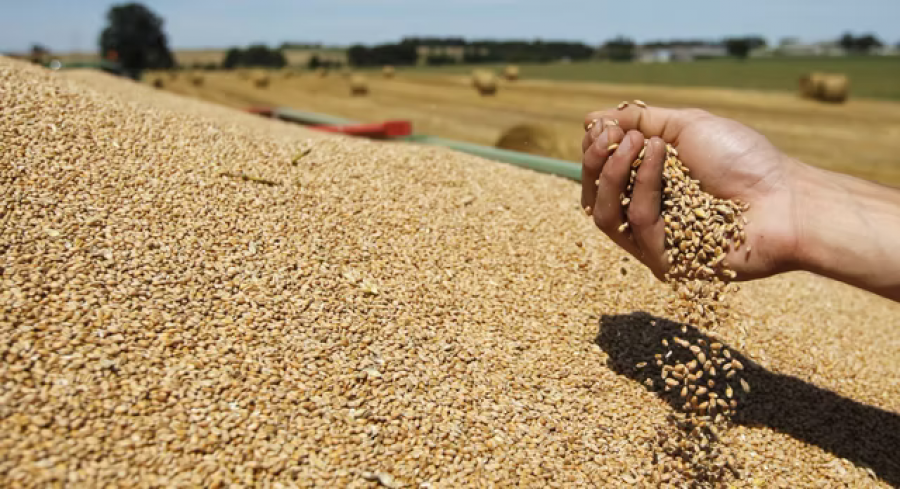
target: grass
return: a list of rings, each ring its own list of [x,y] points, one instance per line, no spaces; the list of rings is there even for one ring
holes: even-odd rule
[[[872,57],[809,58],[781,58],[742,60],[727,59],[698,61],[683,63],[643,63],[585,62],[546,64],[521,64],[521,77],[538,79],[677,86],[688,87],[712,87],[788,91],[796,91],[798,79],[802,74],[813,71],[838,72],[847,74],[851,82],[851,94],[858,97],[900,100],[900,57]],[[414,71],[438,73],[469,73],[474,67],[470,65],[418,68]],[[480,65],[493,68],[499,72],[505,65]]]

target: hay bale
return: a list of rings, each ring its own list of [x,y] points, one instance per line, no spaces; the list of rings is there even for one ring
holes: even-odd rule
[[[204,79],[203,75],[199,74],[192,74],[190,78],[192,85],[199,87],[203,85],[204,83]]]
[[[253,82],[255,87],[258,88],[263,89],[268,87],[270,83],[270,76],[267,74],[262,74],[255,76]]]
[[[382,73],[384,77],[389,79],[394,77],[395,75],[395,68],[391,65],[385,65],[382,69]]]
[[[351,94],[355,96],[362,96],[368,94],[369,90],[368,82],[363,76],[359,75],[353,75],[350,80],[350,84]]]
[[[160,89],[164,88],[164,81],[162,77],[156,77],[152,82],[152,86],[158,89]]]
[[[846,101],[849,95],[849,80],[847,76],[843,74],[834,74],[813,72],[803,75],[799,81],[799,87],[801,96],[814,100],[835,103],[842,103]]]
[[[821,75],[820,73],[806,73],[799,78],[799,88],[801,96],[808,98],[814,98],[816,86]]]
[[[546,126],[525,123],[517,125],[510,128],[503,133],[495,145],[498,148],[556,158],[563,158],[565,144],[559,134]]]
[[[478,70],[473,73],[472,80],[473,87],[483,96],[488,96],[496,94],[498,84],[496,75],[493,72],[484,70]]]
[[[503,74],[504,78],[509,81],[514,81],[519,79],[520,73],[520,68],[516,65],[509,65],[505,67]]]

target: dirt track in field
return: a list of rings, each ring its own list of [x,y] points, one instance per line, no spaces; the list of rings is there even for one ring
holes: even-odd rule
[[[639,98],[653,105],[702,108],[719,115],[734,118],[759,130],[790,154],[815,165],[894,185],[900,184],[900,103],[854,99],[840,107],[804,100],[791,94],[714,89],[673,88],[532,80],[502,81],[497,96],[483,98],[470,87],[468,77],[408,74],[400,73],[393,79],[384,79],[378,74],[369,74],[370,94],[362,97],[351,97],[348,79],[336,73],[324,78],[308,73],[287,78],[275,73],[268,88],[256,88],[250,79],[243,79],[236,73],[205,73],[203,86],[195,87],[183,73],[174,81],[164,74],[165,89],[238,108],[254,105],[288,106],[296,109],[324,113],[366,122],[390,119],[410,119],[416,132],[493,145],[505,129],[522,122],[546,124],[565,142],[562,158],[574,161],[580,160],[581,120],[588,111],[616,105],[621,101]]]

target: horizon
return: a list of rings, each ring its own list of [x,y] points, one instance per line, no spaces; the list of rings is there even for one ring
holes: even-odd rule
[[[740,6],[742,10],[736,14],[735,7],[716,0],[685,0],[677,5],[660,0],[651,0],[643,8],[598,1],[587,5],[573,0],[559,0],[550,5],[542,0],[459,0],[452,5],[425,0],[307,0],[304,5],[287,0],[270,0],[264,4],[240,0],[195,0],[187,3],[174,0],[140,1],[165,21],[163,27],[172,51],[219,50],[256,44],[279,46],[283,43],[320,43],[325,47],[346,47],[356,43],[368,45],[398,41],[405,37],[460,37],[470,40],[536,40],[581,42],[594,47],[621,34],[640,44],[677,39],[720,40],[726,37],[760,36],[773,46],[785,38],[795,38],[804,43],[835,40],[848,31],[854,35],[873,34],[888,46],[900,43],[900,32],[894,19],[900,18],[900,3],[892,0],[858,0],[849,13],[845,2],[830,0],[763,1]],[[18,19],[15,24],[0,31],[0,52],[25,52],[38,43],[57,53],[95,52],[109,6],[125,2],[85,0],[75,4],[61,0],[36,0],[29,3],[5,6],[6,17]],[[634,27],[618,19],[635,18]]]

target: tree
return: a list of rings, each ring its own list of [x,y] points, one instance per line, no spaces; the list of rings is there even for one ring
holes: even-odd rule
[[[233,47],[228,50],[222,64],[223,68],[230,69],[241,66],[250,67],[265,67],[280,68],[286,65],[287,61],[283,53],[280,48],[271,49],[264,45],[252,45],[245,49]]]
[[[224,59],[222,63],[222,67],[226,69],[231,69],[237,67],[241,62],[242,53],[240,49],[236,47],[233,47],[228,50]]]
[[[861,36],[857,38],[857,48],[860,52],[864,53],[868,53],[875,48],[879,48],[883,47],[883,44],[878,38],[871,34],[866,34],[868,35]]]
[[[609,41],[608,41],[600,48],[600,52],[603,56],[615,61],[632,61],[635,56],[635,44],[633,40],[621,36]]]
[[[174,64],[174,59],[168,45],[167,38],[163,31],[163,20],[139,2],[111,6],[107,14],[108,24],[101,33],[99,41],[101,54],[104,58],[117,60],[130,76],[137,78],[142,70],[149,69],[171,68]]]
[[[359,44],[354,44],[347,51],[347,58],[350,64],[356,66],[364,66],[370,64],[370,50],[364,46]]]
[[[867,34],[862,36],[856,37],[850,33],[846,33],[839,39],[838,43],[848,52],[858,54],[868,54],[872,49],[882,47],[883,43],[878,38],[871,34]]]
[[[31,52],[30,57],[31,61],[39,64],[44,62],[46,57],[50,54],[49,49],[42,45],[37,43],[32,45],[30,52]]]
[[[725,46],[729,55],[737,58],[744,59],[748,57],[751,47],[750,42],[745,38],[729,38],[725,40]]]

